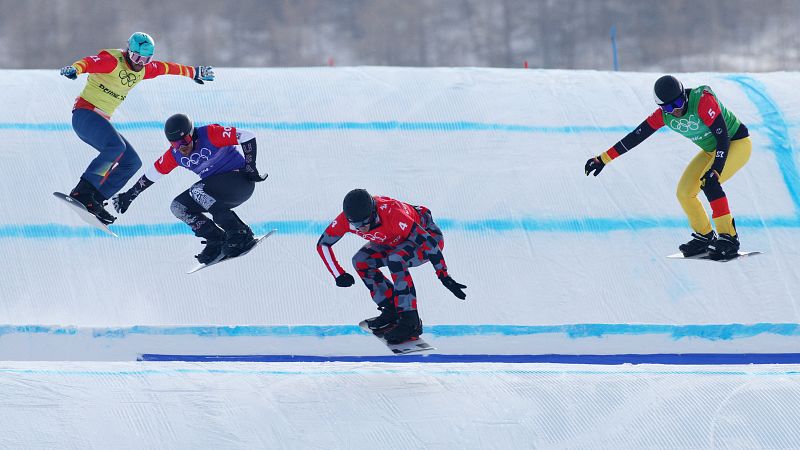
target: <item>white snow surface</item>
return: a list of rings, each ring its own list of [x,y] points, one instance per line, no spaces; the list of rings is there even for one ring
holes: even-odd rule
[[[138,85],[112,118],[148,166],[167,149],[160,124],[175,111],[190,114],[197,123],[258,124],[259,166],[271,176],[238,211],[247,223],[292,222],[245,260],[185,277],[201,244],[185,228],[169,211],[170,201],[198,178],[179,168],[142,194],[114,226],[121,238],[61,238],[54,226],[86,228],[69,210],[51,198],[51,191],[69,191],[96,152],[77,138],[70,125],[70,105],[85,83],[59,77],[56,71],[1,71],[0,80],[7,103],[21,106],[0,110],[0,123],[19,125],[0,128],[4,148],[0,179],[17,188],[0,190],[1,223],[7,226],[41,226],[43,238],[20,238],[4,232],[2,323],[89,326],[293,324],[353,324],[374,310],[362,285],[338,290],[314,248],[320,232],[341,210],[342,197],[355,186],[429,207],[445,227],[445,254],[453,277],[469,286],[467,302],[460,302],[441,286],[429,265],[414,270],[420,308],[430,324],[712,323],[797,322],[798,246],[795,227],[775,227],[770,220],[796,217],[797,211],[776,154],[764,123],[779,119],[764,116],[740,85],[721,74],[686,74],[685,85],[709,84],[752,131],[754,146],[751,162],[725,186],[735,215],[748,222],[740,225],[743,248],[764,251],[769,255],[727,265],[665,260],[691,233],[674,194],[677,179],[697,148],[674,133],[660,133],[609,166],[596,178],[583,176],[585,160],[605,150],[655,110],[650,90],[655,74],[492,69],[320,68],[316,69],[220,69],[217,81],[201,86],[181,77],[161,77]],[[796,143],[800,98],[794,91],[797,73],[752,74],[792,128],[789,143]],[[497,129],[376,130],[367,125],[387,122],[406,124],[489,124]],[[350,257],[364,241],[350,235],[333,248],[343,266],[352,271]],[[578,226],[571,221],[607,220],[620,226]],[[26,125],[58,125],[57,130],[25,129]],[[302,124],[332,124],[336,129],[320,130]],[[532,232],[521,228],[526,219],[535,223]],[[530,131],[507,131],[514,126],[530,127]],[[347,124],[367,124],[366,129],[347,128]],[[151,226],[151,231],[129,228],[136,225]],[[767,226],[748,226],[753,221],[766,221]],[[271,129],[285,123],[291,129]]]
[[[766,254],[727,264],[666,260],[691,233],[674,194],[679,174],[698,150],[675,133],[659,133],[609,166],[596,178],[583,176],[584,161],[608,148],[655,110],[650,89],[656,74],[461,68],[434,69],[357,67],[284,69],[219,69],[217,81],[200,86],[184,78],[164,76],[141,83],[112,118],[148,166],[166,150],[161,123],[174,112],[188,113],[198,124],[219,123],[253,130],[258,138],[260,168],[271,176],[237,212],[259,232],[278,227],[278,233],[244,259],[186,276],[201,243],[169,211],[170,200],[196,180],[195,175],[179,168],[142,194],[112,228],[121,236],[116,239],[95,234],[70,211],[51,197],[53,191],[69,191],[95,152],[71,131],[70,108],[85,81],[72,82],[53,71],[0,71],[0,85],[13,108],[0,110],[0,136],[5,144],[0,179],[16,189],[0,189],[0,234],[5,256],[0,262],[4,282],[0,314],[3,340],[14,334],[22,346],[0,349],[2,359],[74,359],[74,343],[53,338],[92,337],[79,346],[86,359],[132,359],[141,352],[204,353],[208,346],[228,354],[253,345],[269,349],[285,346],[285,336],[270,332],[231,333],[175,327],[316,326],[286,351],[301,354],[364,354],[372,344],[357,345],[323,330],[351,326],[376,312],[363,286],[337,289],[314,247],[319,234],[340,211],[343,194],[356,187],[429,207],[445,232],[445,254],[452,277],[468,286],[468,301],[459,301],[440,285],[429,265],[412,270],[425,325],[564,327],[568,332],[483,334],[489,353],[567,353],[648,352],[757,351],[766,343],[779,352],[796,345],[800,331],[691,332],[672,329],[666,332],[610,333],[602,327],[588,334],[574,329],[586,324],[675,326],[798,323],[800,181],[796,148],[800,106],[796,73],[740,74],[681,74],[686,86],[708,84],[750,129],[754,146],[752,160],[725,186],[745,250],[760,250]],[[349,235],[334,247],[338,260],[351,272],[350,257],[364,241]],[[450,339],[444,352],[471,353],[473,345],[456,333],[430,335]],[[131,341],[156,335],[159,347]],[[205,338],[183,345],[176,336]]]
[[[3,448],[201,448],[350,449],[373,448],[402,449],[494,449],[527,448],[645,449],[752,448],[789,449],[800,447],[797,406],[800,396],[798,366],[720,366],[712,369],[689,366],[617,366],[611,367],[511,364],[458,364],[282,363],[259,364],[117,363],[0,363],[0,429]]]
[[[5,108],[0,109],[0,138],[4,142],[0,196],[0,273],[0,404],[0,448],[798,448],[798,366],[563,366],[550,364],[320,363],[191,363],[133,362],[138,354],[387,355],[379,341],[350,329],[376,312],[363,285],[338,289],[314,249],[320,232],[340,211],[343,194],[356,187],[429,207],[445,232],[445,255],[453,278],[467,285],[468,300],[460,302],[439,284],[430,266],[412,269],[428,341],[444,354],[797,353],[800,346],[800,248],[799,73],[678,74],[687,87],[707,83],[750,129],[754,146],[751,161],[725,186],[744,248],[765,254],[724,264],[666,259],[690,234],[674,192],[680,173],[698,149],[673,133],[659,133],[609,166],[597,178],[584,176],[583,163],[615,143],[654,111],[650,86],[660,74],[460,68],[435,69],[357,67],[300,69],[217,69],[217,80],[201,87],[184,78],[163,77],[140,84],[112,118],[148,166],[167,149],[160,126],[171,113],[186,112],[199,124],[218,123],[253,130],[258,138],[260,168],[271,176],[237,212],[258,231],[280,230],[245,258],[186,276],[201,245],[169,212],[170,201],[197,179],[180,169],[156,182],[112,227],[120,238],[97,235],[51,195],[69,191],[96,152],[77,138],[70,125],[70,105],[85,83],[60,78],[56,71],[0,71]],[[353,273],[349,258],[364,242],[350,235],[333,247],[341,264]]]

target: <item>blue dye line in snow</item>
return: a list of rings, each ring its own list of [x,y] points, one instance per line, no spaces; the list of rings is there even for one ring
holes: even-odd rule
[[[436,222],[445,231],[456,231],[486,233],[529,232],[606,233],[618,231],[635,231],[671,228],[684,230],[687,226],[685,218],[641,218],[632,217],[625,219],[600,218],[562,219],[539,219],[531,218],[509,219],[461,220],[446,218],[437,218]],[[20,225],[0,225],[0,238],[49,239],[92,238],[110,238],[112,237],[90,226],[67,226],[58,224]],[[182,235],[193,235],[185,224],[176,221],[172,223],[135,225],[113,225],[109,228],[122,238],[160,237]],[[269,221],[252,223],[251,227],[256,234],[262,234],[277,228],[279,235],[306,235],[319,236],[328,225],[328,222],[299,220],[295,221]],[[737,228],[800,228],[800,217],[777,217],[765,218],[737,216]]]
[[[726,341],[752,337],[765,334],[789,337],[800,337],[800,324],[790,323],[758,323],[754,324],[703,324],[680,325],[656,324],[576,324],[554,325],[436,325],[426,326],[426,334],[440,338],[474,336],[527,336],[547,334],[560,334],[572,339],[597,338],[614,335],[619,336],[665,335],[675,340],[690,338],[718,341]],[[0,329],[0,336],[12,334],[41,334],[74,335],[89,332],[95,338],[119,339],[137,335],[164,336],[193,336],[213,338],[220,337],[299,337],[325,338],[369,334],[356,325],[299,325],[253,326],[137,326],[114,328],[88,328],[32,325],[2,325]]]
[[[741,86],[747,96],[757,108],[762,118],[763,124],[747,124],[749,129],[762,131],[769,141],[768,147],[776,156],[777,164],[795,208],[794,217],[776,217],[766,218],[737,216],[737,226],[742,227],[800,227],[800,171],[797,166],[789,129],[797,125],[789,123],[774,100],[770,97],[764,84],[748,75],[733,75],[726,77]],[[566,126],[552,127],[460,121],[450,122],[419,122],[378,121],[374,122],[245,122],[235,124],[241,128],[300,131],[336,130],[386,131],[491,131],[537,133],[627,133],[633,126]],[[601,233],[659,228],[686,228],[685,218],[631,218],[622,219],[604,218],[565,218],[545,219],[529,218],[513,219],[501,218],[474,220],[437,219],[437,223],[446,231],[452,230],[482,232],[578,232]],[[90,227],[71,227],[55,224],[0,225],[0,238],[92,238],[109,236]],[[110,227],[122,237],[141,237],[170,236],[190,233],[182,223],[171,224],[119,225]],[[282,234],[320,234],[328,223],[310,221],[260,222],[253,227],[259,233],[276,227]],[[0,123],[0,130],[66,131],[72,129],[69,123],[8,123]],[[122,122],[114,124],[122,131],[160,129],[163,123],[155,121]]]
[[[252,366],[236,365],[234,369],[229,365],[201,365],[193,364],[189,367],[142,364],[136,369],[118,369],[110,368],[106,365],[94,369],[66,368],[0,368],[0,374],[11,374],[57,376],[113,377],[173,376],[200,375],[275,376],[297,375],[306,376],[389,375],[406,374],[419,375],[420,367],[404,368],[391,363],[413,362],[418,355],[406,355],[404,356],[374,356],[385,360],[389,365],[371,365],[364,367],[343,366],[335,365],[313,366],[296,365],[296,369],[265,366]],[[492,366],[453,366],[446,368],[424,368],[425,375],[463,376],[493,376],[498,375],[523,376],[602,375],[654,375],[658,376],[679,375],[704,376],[740,376],[753,377],[776,376],[800,376],[800,371],[789,368],[784,369],[773,367],[761,369],[751,366],[746,369],[722,367],[712,369],[708,368],[691,369],[654,367],[601,369],[597,368],[562,368],[545,366],[540,368],[498,366],[492,363]],[[141,362],[145,355],[141,355],[136,359]],[[286,358],[293,355],[277,355]],[[461,357],[475,355],[451,355]],[[169,356],[167,355],[146,355],[149,356]],[[434,362],[429,359],[421,362]]]
[[[755,364],[800,364],[800,353],[785,353],[707,354],[696,353],[694,354],[631,354],[585,355],[550,354],[494,355],[485,354],[465,355],[434,354],[390,356],[324,356],[302,355],[181,355],[143,354],[138,357],[138,361],[220,362],[369,362],[392,363],[543,363],[609,365],[632,364],[706,365]]]
[[[466,132],[496,131],[505,132],[558,134],[573,133],[626,133],[635,127],[623,126],[556,126],[552,127],[531,125],[488,123],[462,121],[446,122],[411,122],[389,121],[349,122],[234,122],[230,123],[239,128],[257,130],[290,131],[323,131],[334,130],[386,132],[393,131]],[[1,122],[0,130],[35,131],[72,131],[71,123],[39,123]],[[121,131],[156,130],[163,131],[163,123],[154,121],[136,121],[132,122],[114,122],[115,128]]]
[[[627,133],[635,128],[637,124],[608,126],[586,125],[546,126],[459,121],[447,122],[411,122],[389,121],[347,122],[234,122],[230,122],[237,127],[255,130],[290,131],[304,132],[337,130],[386,132],[397,131],[446,132],[482,132],[486,131],[499,132],[553,134],[588,133]],[[72,125],[66,122],[60,123],[52,122],[46,123],[0,122],[0,130],[57,132],[72,131]],[[154,121],[132,121],[130,122],[114,122],[115,128],[121,131],[163,130],[163,123]],[[750,130],[769,130],[770,127],[759,124],[747,125]],[[741,83],[745,80],[761,84],[749,77],[737,76],[730,79]],[[796,127],[800,124],[784,122],[788,126]],[[658,131],[664,133],[668,131],[663,129]]]
[[[727,77],[740,85],[749,99],[755,104],[762,117],[763,126],[762,130],[769,140],[769,146],[775,155],[777,164],[795,207],[795,215],[800,214],[800,173],[796,164],[789,123],[774,100],[769,96],[766,86],[759,81],[749,76],[739,75]]]

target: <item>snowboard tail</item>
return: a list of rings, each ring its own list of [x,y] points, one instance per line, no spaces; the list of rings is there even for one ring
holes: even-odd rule
[[[66,203],[70,209],[74,211],[84,222],[114,237],[118,237],[115,233],[108,228],[108,226],[98,219],[95,215],[88,211],[84,205],[66,194],[59,192],[53,192],[53,195],[60,200]]]

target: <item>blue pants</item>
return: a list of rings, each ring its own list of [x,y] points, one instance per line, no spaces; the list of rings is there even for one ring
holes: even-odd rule
[[[111,198],[114,194],[121,190],[142,165],[140,158],[129,142],[120,134],[116,131],[109,121],[99,114],[93,111],[85,109],[75,109],[72,116],[72,126],[79,138],[101,153],[90,163],[82,177],[96,188],[105,199]]]

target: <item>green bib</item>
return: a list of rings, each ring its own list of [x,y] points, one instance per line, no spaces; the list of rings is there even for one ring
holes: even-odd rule
[[[90,73],[86,85],[80,96],[110,116],[127,96],[129,91],[144,78],[145,68],[138,72],[133,71],[127,64],[121,51],[117,49],[106,49],[105,51],[117,58],[117,66],[109,73]]]
[[[666,126],[692,141],[702,149],[707,152],[713,152],[716,147],[716,140],[709,127],[704,124],[700,118],[698,112],[699,101],[704,92],[708,92],[716,99],[721,111],[730,137],[732,137],[738,129],[740,125],[740,121],[733,113],[726,109],[713,92],[709,86],[699,86],[691,90],[688,99],[688,104],[687,111],[683,117],[678,118],[662,111],[663,120]]]

